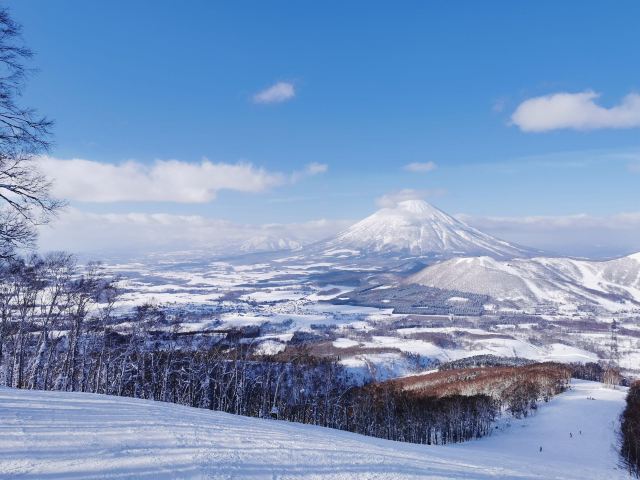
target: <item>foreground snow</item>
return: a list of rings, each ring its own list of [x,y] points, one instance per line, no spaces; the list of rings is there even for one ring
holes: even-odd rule
[[[628,478],[616,466],[614,426],[624,402],[624,392],[606,389],[595,383],[575,381],[571,390],[541,407],[535,416],[503,426],[490,437],[464,444],[448,446],[427,446],[392,442],[318,427],[242,417],[156,402],[87,394],[27,391],[0,389],[0,478],[42,479],[201,478],[275,479],[428,478],[600,479]]]

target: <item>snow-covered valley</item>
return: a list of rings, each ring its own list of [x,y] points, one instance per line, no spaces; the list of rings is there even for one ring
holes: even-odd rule
[[[636,85],[639,1],[608,8],[565,2],[484,2],[250,2],[97,2],[12,1],[0,5],[0,480],[122,480],[205,479],[228,480],[445,480],[640,480],[640,95]]]
[[[319,354],[337,356],[358,375],[389,378],[431,368],[434,362],[444,362],[475,355],[492,355],[525,358],[538,361],[595,362],[609,358],[611,347],[611,324],[616,319],[621,367],[636,371],[640,362],[640,311],[632,299],[638,291],[635,284],[617,289],[627,297],[615,300],[616,279],[633,277],[623,275],[626,266],[635,267],[635,258],[591,265],[585,261],[547,259],[545,271],[555,271],[555,277],[547,279],[542,275],[532,278],[515,269],[519,265],[542,264],[542,260],[518,259],[503,261],[482,257],[447,260],[436,263],[415,274],[393,270],[388,264],[325,256],[320,259],[298,253],[273,257],[257,257],[226,260],[188,262],[166,258],[161,262],[125,263],[109,266],[110,271],[122,276],[122,294],[118,305],[122,313],[145,303],[157,305],[179,320],[178,330],[195,334],[206,331],[246,330],[246,340],[266,354],[283,351],[290,342],[303,340]],[[500,278],[486,274],[484,267],[474,276],[464,268],[468,265],[495,265],[506,270]],[[541,296],[524,295],[522,304],[517,302],[519,291],[511,285],[527,285]],[[576,273],[590,273],[590,277],[584,280]],[[599,281],[607,289],[598,294]],[[566,279],[574,274],[572,284]],[[536,279],[541,284],[534,289]],[[425,287],[410,282],[425,283]]]
[[[247,479],[410,479],[608,479],[627,478],[627,474],[617,466],[615,426],[623,404],[625,391],[606,388],[594,382],[574,381],[571,389],[541,406],[536,413],[526,419],[505,421],[488,437],[458,445],[432,446],[394,442],[313,426],[243,417],[158,402],[90,394],[28,391],[0,388],[0,478],[43,479],[151,479],[174,478]]]
[[[0,373],[4,384],[30,390],[0,389],[0,413],[5,435],[0,442],[0,472],[27,478],[623,478],[617,464],[615,431],[625,392],[582,381],[546,404],[541,401],[562,391],[570,376],[626,384],[640,373],[640,322],[637,255],[604,262],[547,257],[527,258],[527,251],[467,229],[435,209],[413,202],[363,222],[350,235],[291,252],[257,253],[235,257],[194,257],[187,252],[150,256],[137,260],[76,267],[55,256],[22,268],[7,286],[8,311],[20,312],[22,291],[34,291],[23,319],[12,322]],[[482,378],[473,369],[489,368],[498,388],[465,387],[460,396],[394,388],[408,381],[425,388],[425,372],[459,370],[466,379]],[[95,392],[154,399],[201,407],[192,409],[170,404],[104,396],[43,392],[38,389]],[[364,433],[371,437],[310,426],[265,420],[270,416]],[[541,366],[561,374],[535,373],[535,362],[560,362]],[[384,441],[372,437],[432,443],[438,447]],[[398,213],[400,219],[387,230],[384,223]],[[44,279],[41,283],[30,281],[33,270]],[[412,244],[397,243],[396,230]],[[220,412],[252,415],[253,419]],[[513,419],[530,411],[530,418]]]

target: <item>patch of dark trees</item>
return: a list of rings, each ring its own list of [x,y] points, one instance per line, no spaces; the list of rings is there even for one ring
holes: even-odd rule
[[[440,315],[463,315],[478,316],[484,313],[484,304],[489,301],[489,296],[451,290],[446,290],[414,284],[395,286],[391,288],[378,289],[378,285],[348,292],[342,297],[332,299],[331,303],[374,307],[379,308],[393,308],[394,313],[405,314]],[[465,300],[460,302],[451,301],[452,296]]]
[[[516,366],[529,365],[536,362],[519,357],[507,357],[491,355],[476,355],[440,364],[438,368],[440,370],[450,370],[466,368],[483,367],[510,366]]]
[[[599,382],[615,386],[629,386],[631,382],[630,378],[621,374],[620,370],[617,366],[609,364],[605,362],[599,363],[592,362],[582,363],[575,362],[568,364],[572,371],[572,377],[574,378]]]
[[[350,398],[348,430],[366,435],[398,441],[427,444],[444,444],[461,442],[488,435],[492,430],[494,421],[500,413],[500,402],[488,395],[479,394],[473,395],[449,395],[441,397],[422,394],[418,392],[406,391],[389,382],[373,384],[354,391]]]
[[[640,382],[636,381],[629,389],[626,401],[626,406],[621,416],[620,437],[620,451],[623,465],[628,471],[630,475],[640,478]]]

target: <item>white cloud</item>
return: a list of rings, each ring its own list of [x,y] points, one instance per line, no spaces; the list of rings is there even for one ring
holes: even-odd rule
[[[85,253],[102,252],[124,254],[141,254],[193,250],[202,251],[212,255],[240,253],[247,250],[260,249],[265,245],[286,245],[307,244],[333,235],[350,225],[351,221],[321,219],[297,223],[251,225],[204,217],[199,215],[178,215],[163,213],[89,213],[70,206],[53,223],[40,229],[40,246],[42,250],[66,250]]]
[[[323,219],[297,223],[250,225],[192,215],[178,215],[163,213],[89,213],[70,206],[53,223],[40,229],[40,245],[43,250],[66,250],[89,254],[99,258],[101,254],[138,255],[156,252],[197,251],[209,255],[238,253],[242,251],[281,243],[285,245],[306,244],[332,236],[350,225],[352,221]],[[501,238],[554,253],[573,256],[608,257],[640,251],[640,211],[601,216],[583,214],[560,216],[487,217],[460,214],[456,217],[485,232]],[[410,196],[405,189],[404,195],[397,195],[396,201],[420,197],[416,195]],[[386,207],[393,204],[384,202]]]
[[[630,163],[628,166],[628,170],[632,173],[640,173],[640,163]]]
[[[610,128],[627,128],[640,127],[640,94],[631,93],[624,97],[619,104],[609,108],[598,105],[595,101],[601,95],[591,90],[577,93],[558,93],[532,98],[522,102],[511,116],[511,122],[525,132],[540,132],[561,129],[588,130]]]
[[[257,93],[252,97],[254,103],[263,104],[281,103],[290,100],[295,97],[296,94],[294,84],[287,82],[278,82],[273,85]]]
[[[324,173],[328,171],[328,165],[315,162],[308,164],[306,170],[309,175],[314,175]]]
[[[328,171],[328,166],[329,165],[315,162],[306,165],[304,170],[295,172],[291,175],[291,181],[294,183],[303,179],[309,177],[325,173]]]
[[[432,171],[436,169],[437,165],[432,160],[427,162],[421,163],[418,162],[410,163],[404,166],[403,169],[410,172],[420,173],[424,173]]]
[[[325,172],[328,166],[320,164],[309,164],[303,172],[295,172],[289,175],[272,172],[256,167],[249,163],[213,163],[206,159],[197,164],[173,160],[157,160],[151,166],[134,161],[130,161],[118,164],[111,164],[82,159],[59,159],[51,157],[41,157],[40,166],[45,175],[54,180],[53,194],[59,197],[75,201],[94,202],[158,202],[205,203],[214,200],[219,190],[230,190],[253,193],[262,192],[281,185],[297,181],[307,176]]]
[[[615,256],[640,251],[640,211],[601,216],[582,214],[559,216],[490,217],[483,217],[460,214],[455,216],[482,231],[513,242],[542,249],[549,252],[572,256],[585,256],[600,257]]]
[[[376,199],[376,205],[381,208],[391,208],[395,206],[400,202],[408,200],[424,199],[430,197],[435,197],[443,195],[447,192],[443,189],[422,189],[418,190],[414,189],[404,189],[388,193]]]

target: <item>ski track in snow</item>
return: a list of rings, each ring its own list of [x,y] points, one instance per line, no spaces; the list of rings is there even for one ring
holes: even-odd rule
[[[89,394],[30,391],[0,388],[0,479],[157,479],[180,478],[213,479],[599,479],[627,478],[623,470],[617,469],[614,428],[624,403],[625,391],[608,389],[594,382],[574,381],[572,389],[541,406],[536,414],[524,420],[503,421],[493,435],[476,441],[446,446],[428,446],[387,441],[330,429],[278,421],[256,419],[157,402]]]

